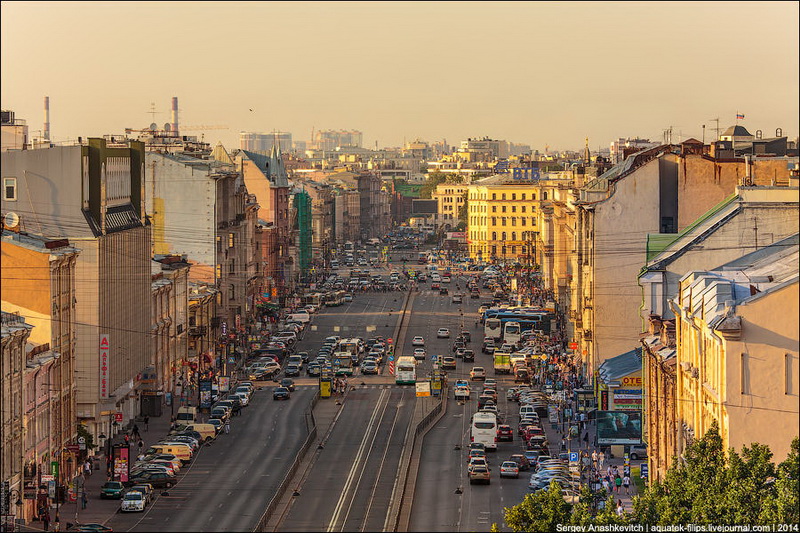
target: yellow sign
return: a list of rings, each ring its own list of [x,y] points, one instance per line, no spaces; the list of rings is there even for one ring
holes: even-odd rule
[[[416,381],[416,397],[428,397],[431,395],[430,382],[426,381]]]
[[[331,396],[331,382],[328,378],[328,380],[320,380],[320,397],[326,398]]]

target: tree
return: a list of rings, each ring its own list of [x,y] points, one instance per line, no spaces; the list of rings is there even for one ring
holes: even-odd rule
[[[767,501],[763,507],[758,522],[768,524],[797,524],[800,520],[800,501],[798,497],[800,493],[800,461],[799,457],[800,441],[796,436],[791,443],[790,452],[787,457],[777,468],[777,474],[775,479],[771,481],[775,491],[775,497]]]
[[[504,509],[505,523],[514,531],[556,531],[558,524],[567,524],[570,520],[571,505],[564,501],[560,487],[556,482],[551,482],[549,489],[545,491],[538,491],[533,494],[527,494],[521,503],[513,507]]]

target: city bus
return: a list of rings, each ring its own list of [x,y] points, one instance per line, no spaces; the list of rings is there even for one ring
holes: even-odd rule
[[[327,293],[324,298],[324,305],[328,307],[341,306],[343,303],[345,291],[341,290],[339,291],[332,291]]]
[[[361,341],[357,338],[353,338],[351,339],[344,339],[340,340],[338,350],[341,352],[348,352],[350,355],[354,365],[358,365],[359,356],[361,349]]]
[[[497,341],[501,340],[502,334],[502,324],[500,318],[486,318],[484,325],[484,338],[491,338]]]
[[[416,360],[411,356],[400,356],[397,361],[395,373],[396,379],[396,384],[416,384]]]
[[[504,324],[503,331],[503,342],[506,343],[512,344],[516,346],[518,345],[521,339],[521,326],[519,322],[515,321],[509,321]],[[497,320],[496,318],[491,320]]]
[[[495,414],[490,412],[484,412],[478,411],[473,416],[471,426],[471,434],[470,441],[474,443],[482,443],[487,451],[497,450],[497,418]]]
[[[354,363],[351,355],[349,352],[339,351],[333,353],[333,368],[336,376],[352,376]]]

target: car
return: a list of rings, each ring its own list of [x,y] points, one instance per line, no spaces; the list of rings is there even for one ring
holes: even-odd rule
[[[366,361],[361,364],[361,373],[366,375],[368,374],[373,375],[377,375],[379,372],[378,364],[373,360],[369,360],[371,361]]]
[[[471,333],[468,331],[465,330],[461,331],[460,336],[463,338],[464,342],[469,343],[471,342]]]
[[[494,378],[487,378],[484,383],[484,388],[488,388],[495,389],[496,391],[497,385],[497,380]]]
[[[343,302],[347,303],[351,303],[353,300],[353,296],[351,295],[353,294],[347,293],[343,296]]]
[[[415,360],[425,360],[426,356],[426,352],[424,348],[416,348],[413,353],[413,356]]]
[[[452,298],[452,303],[455,304],[459,304],[463,303],[463,295],[459,294],[454,294]]]
[[[647,445],[632,445],[630,447],[629,456],[631,460],[637,460],[643,458],[648,458],[647,449]]]
[[[529,470],[531,466],[529,459],[525,455],[521,454],[514,454],[509,457],[509,461],[514,461],[518,466],[521,471]]]
[[[276,387],[273,392],[273,400],[290,400],[290,392],[288,388],[282,387]]]
[[[460,399],[465,400],[469,400],[470,396],[470,391],[468,387],[460,386],[456,386],[454,389],[454,399],[458,400]]]
[[[468,450],[471,450],[476,449],[486,451],[486,447],[484,443],[478,442],[471,442],[468,447]]]
[[[450,332],[448,328],[439,328],[437,332],[437,338],[449,338],[450,336]]]
[[[448,289],[445,287],[441,287],[439,290],[439,294],[442,295],[448,295]]]
[[[475,355],[473,350],[468,349],[464,349],[461,356],[463,361],[466,362],[474,362],[475,360]]]
[[[123,483],[118,481],[106,481],[101,487],[100,493],[101,499],[118,499],[122,497],[125,491]]]
[[[439,282],[432,282],[430,288],[431,286],[431,290],[438,290],[441,288]]]
[[[441,368],[445,370],[455,370],[457,367],[457,362],[455,357],[449,356],[445,356],[441,358]]]
[[[488,462],[485,456],[479,456],[470,457],[468,461],[468,471],[471,471],[474,467],[479,466],[484,466],[488,468]],[[481,452],[478,450],[471,450],[474,451]]]
[[[146,502],[146,497],[142,492],[131,490],[122,497],[120,505],[120,511],[125,512],[142,512],[145,510]]]
[[[306,371],[308,376],[319,376],[321,372],[321,366],[320,364],[316,362],[312,362],[307,366]]]
[[[248,377],[256,381],[267,381],[273,379],[280,371],[280,366],[276,367],[267,367],[254,370],[249,373]]]
[[[84,523],[82,524],[75,524],[67,528],[67,531],[83,532],[104,533],[113,533],[113,528],[97,523]]]
[[[175,483],[175,479],[167,474],[162,472],[151,472],[143,472],[133,475],[129,479],[129,483],[131,486],[144,483],[148,483],[155,488],[171,488]]]
[[[486,386],[484,386],[484,388],[482,392],[481,391],[481,396],[487,396],[491,397],[492,400],[495,405],[497,404],[497,395],[498,397],[496,390],[493,389]]]
[[[461,349],[461,350],[466,349],[466,345],[463,341],[455,340],[452,346],[452,352],[456,352]],[[463,356],[463,351],[462,354]]]
[[[513,441],[513,429],[508,425],[503,424],[498,426],[497,431],[497,441]]]
[[[477,465],[472,468],[468,470],[468,473],[470,484],[475,484],[481,482],[487,484],[491,484],[490,473],[488,466]]]
[[[289,377],[291,376],[296,377],[300,375],[300,366],[293,364],[288,364],[284,372],[285,377]]]
[[[471,369],[470,374],[470,380],[486,380],[486,370],[482,367],[476,366]]]
[[[509,477],[518,478],[520,469],[518,463],[511,461],[506,461],[501,464],[500,469],[500,477]]]
[[[425,341],[423,337],[421,336],[415,336],[412,340],[412,346],[425,346]]]
[[[295,392],[295,385],[293,380],[289,378],[285,378],[280,381],[280,387],[286,388],[287,389],[291,392]]]

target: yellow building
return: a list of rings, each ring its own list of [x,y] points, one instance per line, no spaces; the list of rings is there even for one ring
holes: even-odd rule
[[[798,316],[799,312],[798,267],[800,256],[797,233],[788,238],[751,253],[711,271],[692,271],[681,278],[678,296],[670,303],[676,316],[677,380],[676,402],[678,417],[677,455],[681,454],[692,440],[702,437],[714,421],[718,422],[724,447],[737,449],[755,442],[768,445],[778,461],[786,457],[793,437],[797,436],[800,422],[798,399]]]
[[[468,186],[468,246],[470,259],[481,261],[521,262],[526,263],[532,261],[535,234],[537,230],[537,209],[539,194],[539,187],[537,181],[515,181],[508,175],[495,175],[474,182]]]
[[[431,198],[437,200],[437,207],[438,219],[443,224],[449,224],[454,228],[458,223],[458,216],[459,210],[464,204],[464,198],[469,186],[464,184],[440,183],[431,194]]]

